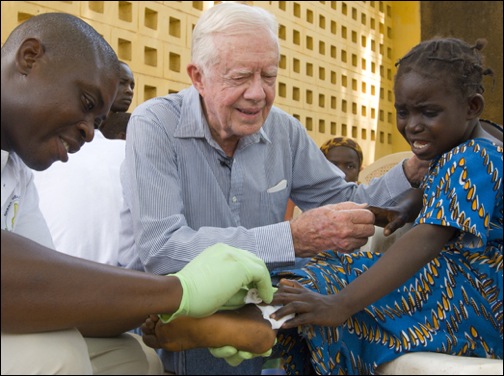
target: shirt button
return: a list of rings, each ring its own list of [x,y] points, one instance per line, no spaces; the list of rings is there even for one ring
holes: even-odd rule
[[[237,202],[237,200],[236,196],[233,196],[232,198],[232,202],[235,203]]]

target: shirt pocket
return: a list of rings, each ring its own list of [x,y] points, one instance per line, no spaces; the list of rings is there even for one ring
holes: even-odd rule
[[[287,201],[289,197],[289,191],[287,184],[287,180],[283,179],[281,181],[274,185],[265,190],[267,191],[261,193],[261,199],[260,201],[261,211],[265,216],[268,220],[268,224],[282,222],[284,217]]]

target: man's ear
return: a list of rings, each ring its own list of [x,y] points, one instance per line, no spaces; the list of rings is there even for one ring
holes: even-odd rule
[[[24,40],[18,49],[16,56],[16,66],[19,72],[24,75],[28,75],[37,59],[38,59],[44,54],[45,50],[43,45],[39,39],[33,38],[29,38]]]
[[[476,94],[468,98],[467,118],[468,120],[476,118],[480,116],[483,111],[484,107],[484,99],[482,95],[480,94]]]
[[[189,64],[187,67],[187,72],[191,80],[194,87],[202,94],[204,87],[202,80],[203,76],[201,70],[197,66],[193,64]]]

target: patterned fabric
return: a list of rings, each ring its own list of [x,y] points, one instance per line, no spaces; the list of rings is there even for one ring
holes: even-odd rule
[[[304,326],[301,336],[291,331],[279,335],[288,374],[307,374],[310,364],[318,374],[374,374],[378,365],[392,360],[407,352],[429,351],[457,355],[502,359],[503,355],[503,265],[503,227],[502,148],[482,139],[475,139],[460,145],[442,156],[432,165],[429,176],[424,182],[424,207],[414,225],[426,223],[457,228],[460,234],[443,248],[442,252],[399,288],[352,317],[339,327]],[[323,294],[334,294],[350,283],[379,259],[381,254],[360,252],[349,254],[340,254],[330,251],[316,257],[302,269],[279,273],[283,277],[297,279],[307,287]]]

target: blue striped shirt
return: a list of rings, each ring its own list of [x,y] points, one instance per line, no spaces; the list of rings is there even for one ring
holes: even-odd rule
[[[327,204],[350,201],[380,204],[410,187],[400,164],[369,187],[345,182],[343,173],[326,159],[299,121],[274,106],[261,130],[255,134],[241,138],[232,159],[226,157],[219,145],[212,139],[209,128],[203,114],[197,89],[191,87],[178,93],[152,99],[137,107],[131,117],[127,131],[126,158],[122,168],[122,179],[125,207],[122,214],[122,245],[120,251],[120,263],[131,268],[143,269],[156,274],[175,273],[208,246],[220,242],[250,251],[265,261],[269,268],[292,264],[295,256],[289,222],[283,220],[289,196],[303,210]]]

